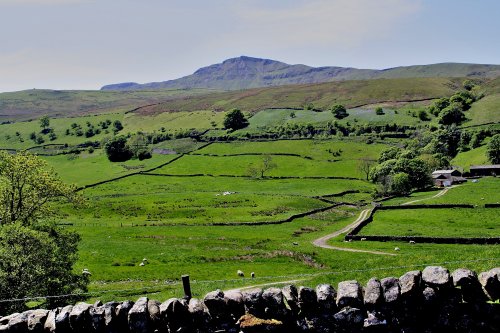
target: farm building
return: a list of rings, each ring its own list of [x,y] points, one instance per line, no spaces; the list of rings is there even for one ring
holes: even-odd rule
[[[470,172],[471,176],[493,176],[500,175],[500,165],[496,164],[498,165],[480,165],[470,166]]]
[[[438,186],[443,187],[450,186],[454,184],[461,183],[465,182],[467,180],[461,175],[463,174],[459,171],[454,169],[452,170],[437,170],[432,173],[432,177],[435,185]]]

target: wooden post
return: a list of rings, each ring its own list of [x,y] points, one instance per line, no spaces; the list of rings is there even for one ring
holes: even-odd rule
[[[188,300],[192,298],[191,289],[190,284],[189,275],[182,275],[182,279],[185,298]]]

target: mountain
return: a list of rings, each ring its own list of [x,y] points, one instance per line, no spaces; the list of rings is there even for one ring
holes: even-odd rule
[[[221,90],[237,90],[270,86],[329,82],[333,81],[390,78],[431,77],[495,77],[500,76],[500,65],[465,64],[461,63],[447,63],[399,67],[380,70],[351,68],[347,67],[312,67],[304,65],[291,65],[273,60],[243,56],[222,61],[223,62],[198,69],[195,73],[175,80],[142,84],[131,82],[106,85],[100,90],[141,90],[205,88]]]

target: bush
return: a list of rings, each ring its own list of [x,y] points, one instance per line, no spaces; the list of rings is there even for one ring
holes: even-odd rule
[[[121,162],[129,160],[133,155],[133,154],[129,147],[127,143],[127,138],[123,136],[118,136],[113,138],[105,144],[105,149],[108,159],[112,162]]]
[[[233,110],[227,113],[224,120],[223,124],[226,129],[236,130],[241,129],[249,125],[248,121],[243,114],[240,109],[233,109]]]
[[[137,158],[142,161],[142,160],[147,159],[153,158],[152,157],[152,153],[148,150],[142,150],[137,152]]]
[[[344,105],[339,104],[335,104],[337,105],[332,106],[331,111],[335,118],[340,119],[342,119],[349,116],[346,109]]]
[[[382,107],[377,107],[375,110],[376,115],[384,115],[384,111],[383,111]]]

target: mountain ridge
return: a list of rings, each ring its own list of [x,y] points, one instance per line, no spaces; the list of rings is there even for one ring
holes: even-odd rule
[[[313,67],[302,64],[291,65],[280,61],[246,56],[242,56],[234,58],[227,59],[220,63],[207,66],[198,69],[192,74],[176,79],[159,82],[143,83],[128,82],[104,85],[100,90],[139,90],[207,88],[225,90],[238,90],[271,86],[330,82],[335,81],[389,78],[432,77],[457,77],[488,78],[500,76],[500,65],[461,63],[450,62],[425,65],[399,66],[385,69],[361,69],[350,67],[327,66]]]

